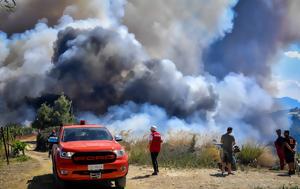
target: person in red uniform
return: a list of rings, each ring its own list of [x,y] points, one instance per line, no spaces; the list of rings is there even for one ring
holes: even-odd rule
[[[285,141],[284,137],[281,136],[281,129],[277,129],[276,132],[278,137],[277,138],[275,142],[274,142],[278,157],[279,157],[280,163],[280,169],[283,170],[285,165],[285,161],[284,146]]]
[[[157,175],[159,171],[158,166],[157,158],[161,149],[161,144],[163,141],[161,136],[159,132],[157,132],[157,127],[153,125],[150,129],[151,133],[149,137],[149,148],[154,171],[152,174],[153,175]]]
[[[286,163],[288,164],[289,170],[288,174],[290,175],[294,175],[295,173],[295,156],[296,150],[295,152],[296,144],[297,144],[295,139],[293,137],[289,136],[289,131],[287,130],[285,131],[284,132],[285,141],[284,146],[284,150]]]

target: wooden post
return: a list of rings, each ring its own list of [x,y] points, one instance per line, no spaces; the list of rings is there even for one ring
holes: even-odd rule
[[[9,157],[10,153],[10,145],[9,147],[10,143],[10,137],[9,139],[10,136],[9,129],[8,125],[6,128],[7,140],[6,139],[7,143],[7,152]]]
[[[9,159],[6,146],[5,138],[4,131],[3,127],[1,127],[2,138],[3,140],[5,151],[6,158],[7,162],[7,165],[9,165]]]

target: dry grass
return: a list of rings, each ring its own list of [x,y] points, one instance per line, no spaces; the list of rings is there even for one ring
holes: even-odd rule
[[[275,166],[278,162],[277,161],[276,155],[272,152],[272,146],[263,146],[258,144],[252,143],[246,143],[246,144],[242,146],[241,151],[237,156],[240,164],[253,167],[258,167],[271,168]]]
[[[167,135],[163,144],[161,152],[158,157],[160,165],[165,167],[186,168],[212,167],[216,167],[218,162],[220,162],[220,151],[212,144],[212,140],[216,136],[203,136],[198,134],[187,132],[172,132]],[[276,163],[276,156],[272,152],[271,148],[251,143],[247,143],[241,147],[241,152],[237,154],[238,162],[244,166],[272,168]],[[141,165],[151,165],[150,155],[148,148],[148,136],[145,136],[139,139],[134,140],[130,139],[130,131],[124,131],[120,134],[124,137],[123,145],[126,147],[126,151],[129,153],[129,159],[130,163]]]
[[[23,179],[25,183],[30,177],[28,179],[28,174],[34,170],[35,170],[39,169],[40,165],[38,161],[27,157],[23,157],[20,159],[14,158],[10,159],[10,165],[3,164],[0,168],[0,182],[1,184],[0,188],[6,189],[10,189],[21,188],[19,185],[21,184]],[[26,180],[24,179],[27,178]]]
[[[269,147],[265,147],[261,155],[257,158],[257,164],[262,167],[271,168],[277,163],[277,159],[275,155],[273,154],[271,148]]]
[[[169,133],[162,145],[162,149],[159,158],[159,162],[161,166],[168,167],[186,168],[207,167],[216,167],[217,163],[220,159],[219,151],[216,147],[211,144],[212,138],[206,137],[192,133],[186,132],[181,132],[177,133]],[[147,136],[137,140],[131,140],[127,137],[130,136],[127,131],[122,133],[124,139],[123,144],[129,154],[129,159],[130,163],[142,165],[151,165],[150,157],[148,147],[148,141]]]

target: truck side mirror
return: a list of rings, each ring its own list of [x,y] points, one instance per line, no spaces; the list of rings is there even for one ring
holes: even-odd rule
[[[117,135],[114,137],[117,142],[118,140],[118,142],[123,140],[122,136],[118,135]]]
[[[49,137],[48,140],[48,142],[54,144],[58,144],[58,137]]]

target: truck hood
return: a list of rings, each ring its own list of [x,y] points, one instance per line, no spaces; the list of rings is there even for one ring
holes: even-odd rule
[[[60,144],[61,148],[65,151],[72,152],[86,152],[105,151],[119,150],[121,149],[121,145],[117,142],[116,141],[102,140],[96,140],[92,141],[79,141],[65,142],[61,142]]]

